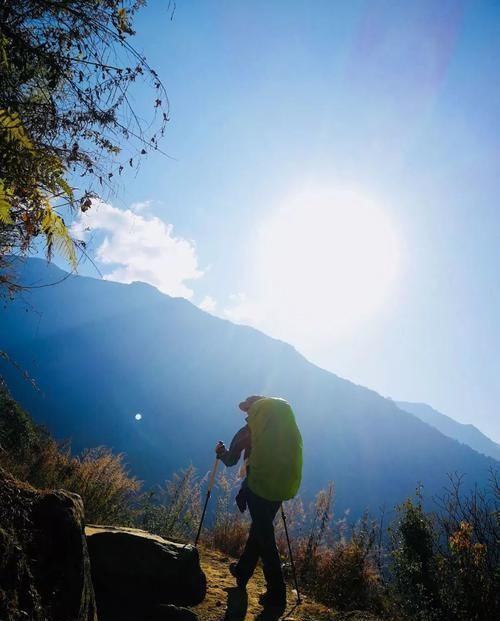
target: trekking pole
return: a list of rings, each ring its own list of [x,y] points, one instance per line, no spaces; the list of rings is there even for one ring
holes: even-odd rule
[[[213,486],[218,465],[219,459],[216,457],[211,473],[210,479],[209,480],[207,492],[200,522],[195,541],[194,545],[197,546],[201,531],[206,511],[211,492]]]
[[[301,604],[302,600],[300,595],[297,578],[295,566],[292,553],[291,544],[288,532],[286,517],[284,512],[283,505],[281,505],[281,515],[283,522],[286,537],[289,553],[292,570],[293,577],[296,591],[297,595],[297,604]]]

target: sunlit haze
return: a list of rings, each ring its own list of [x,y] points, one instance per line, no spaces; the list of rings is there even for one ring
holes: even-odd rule
[[[384,210],[366,197],[354,192],[333,190],[315,190],[291,195],[265,218],[256,231],[252,244],[253,250],[250,291],[224,312],[226,316],[239,322],[256,324],[269,333],[284,339],[290,339],[300,347],[309,349],[315,341],[348,336],[357,323],[369,320],[389,296],[400,267],[400,243],[393,226]]]

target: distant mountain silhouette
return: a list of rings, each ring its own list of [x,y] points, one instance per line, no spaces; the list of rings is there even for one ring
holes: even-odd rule
[[[397,401],[396,405],[405,411],[413,414],[423,421],[434,427],[440,431],[445,435],[471,447],[478,452],[500,461],[500,445],[496,443],[485,435],[472,424],[462,424],[432,408],[428,404]]]
[[[75,449],[104,444],[126,454],[131,470],[148,484],[162,482],[177,468],[192,463],[204,473],[210,468],[217,439],[229,440],[245,419],[236,404],[249,394],[281,395],[294,406],[304,439],[304,466],[303,493],[308,497],[331,479],[335,480],[337,513],[349,508],[355,517],[367,508],[375,512],[383,504],[390,508],[413,492],[418,481],[424,484],[428,496],[440,492],[449,472],[464,472],[469,485],[486,482],[489,468],[499,463],[453,440],[371,390],[355,385],[310,363],[291,346],[251,328],[233,324],[205,313],[184,299],[172,298],[143,283],[127,285],[71,275],[54,287],[40,286],[63,279],[66,273],[40,260],[32,259],[20,265],[20,276],[27,285],[36,286],[4,306],[0,327],[0,346],[37,381],[40,390],[35,392],[16,370],[3,362],[1,369],[18,401],[59,438],[72,438]],[[135,419],[136,413],[143,414],[140,422]]]

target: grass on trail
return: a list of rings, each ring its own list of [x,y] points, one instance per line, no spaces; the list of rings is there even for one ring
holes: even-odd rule
[[[303,601],[300,606],[296,606],[297,598],[295,592],[288,588],[288,603],[286,611],[280,616],[264,613],[262,607],[258,601],[259,595],[265,591],[265,582],[260,566],[247,585],[246,596],[244,591],[236,587],[235,580],[229,572],[229,565],[234,559],[213,550],[200,546],[199,549],[202,568],[207,577],[207,596],[203,603],[192,609],[198,614],[200,621],[276,621],[280,619],[290,621],[378,621],[372,615],[360,612],[336,613],[322,605],[316,603],[306,597],[302,596]]]

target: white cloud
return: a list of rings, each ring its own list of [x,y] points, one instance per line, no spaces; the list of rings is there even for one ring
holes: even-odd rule
[[[199,306],[199,308],[209,313],[213,313],[215,311],[217,304],[216,300],[212,297],[207,295],[203,299],[198,306]]]
[[[130,208],[133,212],[138,213],[143,211],[147,209],[151,206],[152,201],[151,200],[147,200],[145,201],[141,201],[133,203],[132,204]]]
[[[204,272],[199,269],[195,246],[192,241],[173,235],[173,226],[154,216],[147,217],[139,214],[130,209],[123,210],[101,201],[94,201],[92,207],[86,213],[81,213],[72,227],[72,234],[79,239],[88,240],[91,232],[102,232],[106,235],[95,251],[95,260],[103,266],[114,266],[105,273],[103,279],[125,283],[140,281],[153,285],[163,292],[173,296],[191,298],[194,292],[186,285],[186,281],[195,280],[203,276]]]

